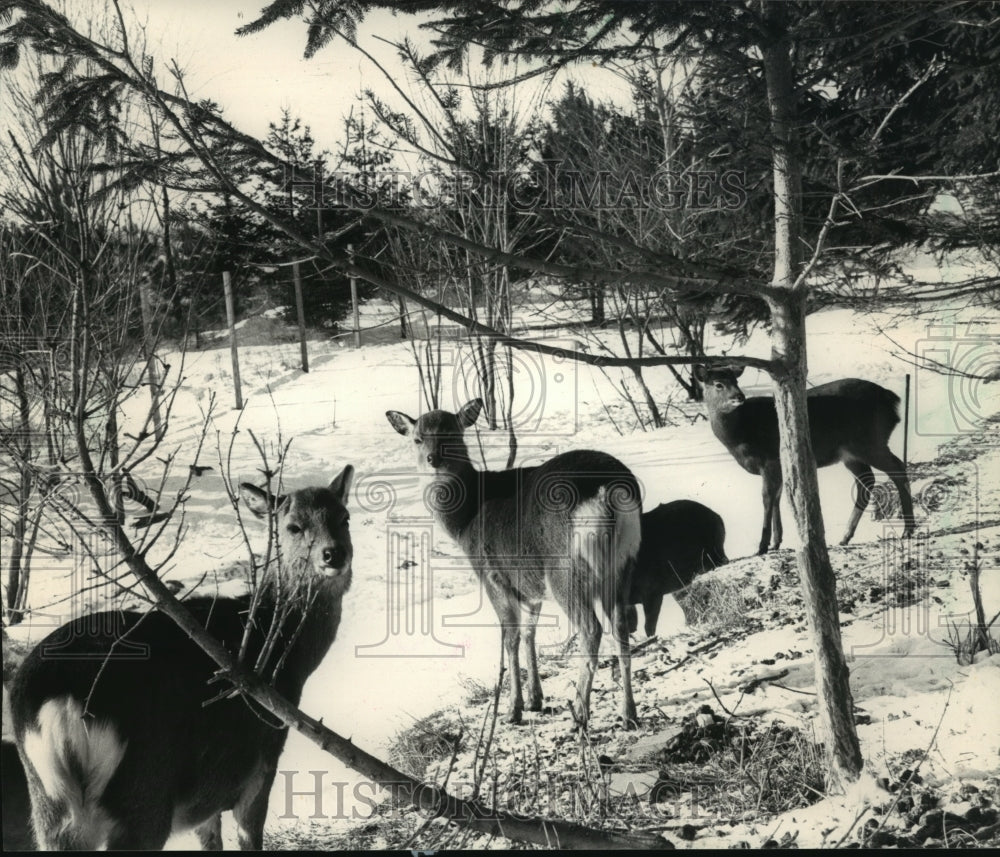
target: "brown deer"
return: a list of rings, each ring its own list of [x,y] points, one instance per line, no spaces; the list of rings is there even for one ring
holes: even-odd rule
[[[636,711],[632,693],[626,612],[629,583],[640,541],[640,491],[632,471],[610,455],[594,451],[565,452],[538,466],[496,471],[477,471],[471,462],[462,432],[475,423],[484,404],[476,398],[456,413],[434,409],[416,420],[396,410],[385,414],[396,431],[413,441],[419,469],[434,475],[429,500],[437,520],[462,549],[484,586],[501,624],[501,634],[510,669],[509,723],[520,723],[524,707],[519,660],[522,607],[528,611],[523,630],[527,659],[527,711],[541,711],[542,697],[535,647],[535,630],[546,586],[580,632],[586,658],[582,666],[571,711],[577,726],[588,726],[590,693],[603,629],[594,608],[597,601],[610,619],[619,649],[623,694],[621,714],[626,729],[636,725]]]
[[[161,849],[171,833],[194,828],[205,849],[221,849],[220,812],[233,810],[241,849],[261,849],[269,794],[288,729],[249,699],[238,695],[219,697],[225,686],[212,681],[219,668],[169,617],[155,609],[149,612],[115,611],[84,616],[51,633],[28,656],[14,680],[11,697],[15,737],[28,779],[35,837],[41,849]],[[183,603],[234,655],[239,652],[248,621],[252,623],[245,664],[257,665],[268,629],[277,630],[277,643],[263,655],[262,676],[274,677],[274,688],[297,705],[305,682],[325,656],[336,635],[341,616],[341,601],[351,582],[352,547],[345,505],[354,471],[350,465],[326,487],[306,488],[278,498],[251,484],[240,485],[242,499],[257,518],[275,514],[282,555],[280,582],[259,593],[259,604],[250,617],[250,597],[191,597]]]
[[[886,473],[898,489],[904,520],[904,537],[911,535],[914,528],[913,510],[908,479],[902,462],[889,450],[888,440],[898,421],[899,396],[883,387],[861,379],[847,378],[810,388],[807,400],[811,443],[817,467],[823,467],[841,461],[854,476],[858,486],[851,516],[840,544],[845,546],[849,542],[866,507],[874,484],[873,466]],[[776,408],[772,397],[746,397],[736,382],[743,369],[696,367],[695,375],[702,384],[713,432],[746,471],[763,476],[764,520],[758,554],[780,547],[782,538],[780,503],[782,481]]]
[[[634,633],[639,625],[635,605],[641,603],[644,609],[644,628],[647,636],[653,636],[664,596],[684,589],[700,574],[728,562],[724,549],[725,527],[722,518],[710,508],[691,500],[679,500],[661,505],[641,516],[641,545],[631,583],[627,611],[629,632]]]

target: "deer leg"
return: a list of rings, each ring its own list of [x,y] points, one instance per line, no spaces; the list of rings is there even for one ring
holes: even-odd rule
[[[212,818],[198,826],[195,831],[201,846],[201,850],[223,850],[223,845],[221,831],[221,814],[216,813]]]
[[[528,681],[527,702],[526,709],[530,711],[541,711],[543,696],[538,671],[537,657],[535,641],[536,627],[541,608],[541,602],[528,605],[529,616],[524,633],[525,648],[527,663]]]
[[[780,481],[779,482],[773,506],[772,513],[772,542],[770,548],[772,550],[776,550],[780,547],[783,537],[783,532],[780,509],[780,498],[782,491],[782,487]]]
[[[626,612],[627,625],[629,633],[633,634],[637,631],[638,623],[637,610],[635,605],[628,605]]]
[[[915,527],[912,501],[907,473],[902,461],[886,448],[870,458],[868,463],[886,473],[896,486],[899,495],[904,524],[903,538],[911,536]]]
[[[763,469],[763,487],[762,492],[764,511],[764,520],[758,554],[761,555],[767,552],[769,543],[772,549],[777,549],[780,545],[782,537],[782,527],[780,517],[780,500],[782,484],[781,466],[779,462],[768,462]]]
[[[263,831],[271,788],[276,774],[277,756],[273,762],[269,764],[261,758],[258,768],[249,779],[232,811],[237,825],[238,843],[241,850],[263,850]]]
[[[645,618],[644,625],[646,634],[649,638],[655,634],[658,618],[661,608],[663,599],[663,595],[654,595],[643,602]]]
[[[586,729],[589,718],[589,701],[593,679],[597,669],[599,644],[602,634],[601,625],[592,606],[588,605],[579,610],[577,619],[584,658],[577,683],[575,700],[571,707],[572,717],[579,728]],[[626,651],[628,650],[627,634],[624,643]],[[627,680],[623,677],[623,682]]]
[[[510,688],[510,705],[506,722],[513,724],[521,723],[523,707],[522,687],[519,660],[520,628],[520,607],[513,593],[503,587],[499,576],[494,574],[485,574],[483,578],[488,596],[496,612],[501,628],[501,640],[502,650],[506,654]]]
[[[128,818],[116,818],[112,831],[107,840],[107,850],[125,850],[129,851],[150,850],[162,850],[170,834],[172,822],[169,806],[149,806],[142,813],[136,812],[129,813]],[[75,849],[80,845],[69,846]]]
[[[779,464],[775,469],[773,477],[772,524],[772,536],[771,549],[776,550],[780,547],[783,537],[783,532],[780,507],[780,499],[782,495],[783,487],[782,471]]]
[[[30,795],[32,826],[35,842],[39,851],[87,850],[100,848],[104,843],[95,836],[88,836],[74,825],[69,809],[64,803],[53,801],[48,795],[29,762],[25,762],[24,767]]]
[[[617,598],[613,607],[612,618],[614,625],[614,634],[617,641],[619,650],[618,659],[620,668],[622,687],[622,705],[621,716],[624,729],[629,730],[637,727],[638,721],[631,680],[631,650],[627,628],[626,606],[623,598]],[[646,624],[647,634],[649,633],[649,619],[647,614]],[[655,618],[652,626],[655,631]],[[660,608],[657,604],[656,611]]]
[[[872,490],[875,484],[875,477],[870,467],[862,461],[856,460],[845,460],[844,463],[848,470],[854,475],[857,486],[857,491],[854,502],[854,506],[844,535],[840,542],[840,546],[847,545],[853,536],[861,517],[869,502]]]
[[[518,624],[505,624],[502,630],[502,641],[507,658],[510,687],[510,698],[509,709],[506,721],[511,724],[520,724],[522,720],[523,704],[522,686],[519,661],[519,652],[520,636]]]

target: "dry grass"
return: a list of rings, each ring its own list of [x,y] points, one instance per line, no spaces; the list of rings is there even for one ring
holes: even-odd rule
[[[404,772],[414,777],[423,779],[432,764],[447,762],[464,743],[464,730],[459,718],[447,711],[439,711],[418,720],[411,726],[397,734],[390,748],[390,762]]]
[[[821,751],[812,736],[779,721],[768,722],[718,717],[706,705],[698,713],[687,718],[681,730],[654,759],[664,769],[653,798],[662,802],[684,796],[703,812],[729,819],[751,819],[809,806],[824,796],[824,762]]]
[[[985,547],[982,542],[977,542],[973,545],[971,558],[964,563],[964,576],[968,577],[974,608],[975,620],[964,624],[950,622],[948,627],[949,637],[945,644],[954,652],[957,662],[961,665],[968,665],[973,663],[978,652],[1000,653],[1000,642],[993,636],[993,627],[1000,616],[1000,612],[995,613],[987,622],[980,584],[981,573],[983,564],[981,554]]]
[[[717,574],[707,574],[695,579],[678,600],[692,629],[701,632],[757,631],[763,627],[763,618],[776,603],[775,593],[779,585],[779,579],[776,574],[768,585],[763,584],[750,573],[739,578]]]
[[[463,676],[458,680],[466,692],[466,702],[469,707],[476,707],[486,704],[494,698],[495,692],[495,688],[469,676]]]

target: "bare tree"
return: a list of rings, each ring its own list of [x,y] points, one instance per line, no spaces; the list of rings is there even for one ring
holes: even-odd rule
[[[740,265],[644,247],[632,237],[581,232],[582,237],[615,245],[623,262],[560,260],[529,248],[492,243],[453,225],[398,210],[372,209],[360,198],[346,198],[345,206],[429,240],[444,241],[455,255],[472,254],[483,262],[578,282],[612,285],[624,279],[638,289],[763,302],[770,313],[772,358],[704,356],[703,365],[748,365],[766,369],[773,378],[781,435],[783,473],[803,545],[799,558],[815,649],[819,708],[833,786],[858,778],[861,762],[853,719],[847,669],[840,642],[835,589],[818,501],[815,466],[807,440],[805,399],[806,368],[805,316],[809,297],[837,295],[816,273],[821,259],[857,256],[857,241],[871,243],[901,223],[885,213],[925,205],[926,194],[894,194],[884,175],[858,175],[868,163],[917,162],[930,151],[919,113],[905,116],[911,84],[907,79],[896,89],[860,92],[848,85],[857,64],[878,56],[886,46],[912,49],[907,32],[958,25],[933,3],[915,13],[894,5],[893,26],[870,26],[883,7],[851,20],[838,4],[795,6],[766,2],[751,4],[632,4],[579,2],[569,11],[560,4],[515,4],[520,14],[512,15],[506,4],[481,3],[474,14],[439,21],[441,57],[460,68],[471,44],[488,40],[488,58],[526,56],[541,63],[524,74],[543,73],[580,59],[599,60],[650,53],[652,35],[663,34],[670,47],[702,52],[714,62],[713,79],[732,86],[733,112],[752,131],[748,147],[766,168],[767,192],[759,195],[758,223],[770,221],[758,240],[739,250]],[[691,364],[692,356],[614,357],[537,345],[457,311],[338,251],[321,245],[294,225],[254,204],[231,177],[234,167],[247,157],[281,160],[225,121],[213,105],[195,104],[158,84],[152,59],[132,53],[127,42],[93,40],[42,4],[21,0],[24,15],[7,38],[56,54],[89,59],[99,67],[100,76],[65,80],[51,92],[56,111],[109,82],[142,93],[167,120],[180,143],[170,167],[181,176],[195,164],[219,186],[320,257],[503,346],[528,348],[606,367]],[[308,55],[338,37],[355,44],[356,25],[367,9],[390,2],[310,5],[283,1],[270,6],[242,32],[255,32],[278,20],[307,11],[310,23]],[[822,155],[820,177],[812,177],[809,230],[803,216],[801,137],[808,133]],[[808,118],[822,101],[805,98],[836,72],[845,74],[846,101],[831,113]],[[946,287],[950,296],[982,292],[983,282],[977,279]],[[833,167],[846,157],[861,165],[847,182]],[[901,132],[889,147],[880,127],[898,121]],[[849,37],[822,41],[831,24],[849,30]],[[968,14],[985,20],[990,14],[983,5],[961,4]],[[871,151],[859,152],[853,145],[867,127]],[[453,12],[457,2],[441,0],[437,8]],[[947,44],[934,38],[934,51],[946,52]],[[949,85],[947,68],[939,82]]]

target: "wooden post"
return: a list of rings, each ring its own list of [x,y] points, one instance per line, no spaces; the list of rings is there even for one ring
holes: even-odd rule
[[[300,265],[299,261],[293,261],[293,274],[299,333],[302,371],[305,373],[309,373],[309,367],[306,338],[306,334]]]
[[[361,337],[356,277],[352,274],[350,278],[352,304],[353,310],[354,345],[356,349],[361,347]],[[350,259],[353,265],[353,245],[349,243],[348,250]]]
[[[235,409],[242,410],[243,404],[239,366],[235,324],[235,317],[231,283],[231,275],[229,271],[223,271],[223,283],[228,324],[230,333],[231,354],[235,394]]]
[[[904,477],[907,466],[908,460],[908,433],[909,411],[910,387],[910,381],[911,377],[908,372],[905,377],[904,410],[903,451]]]

